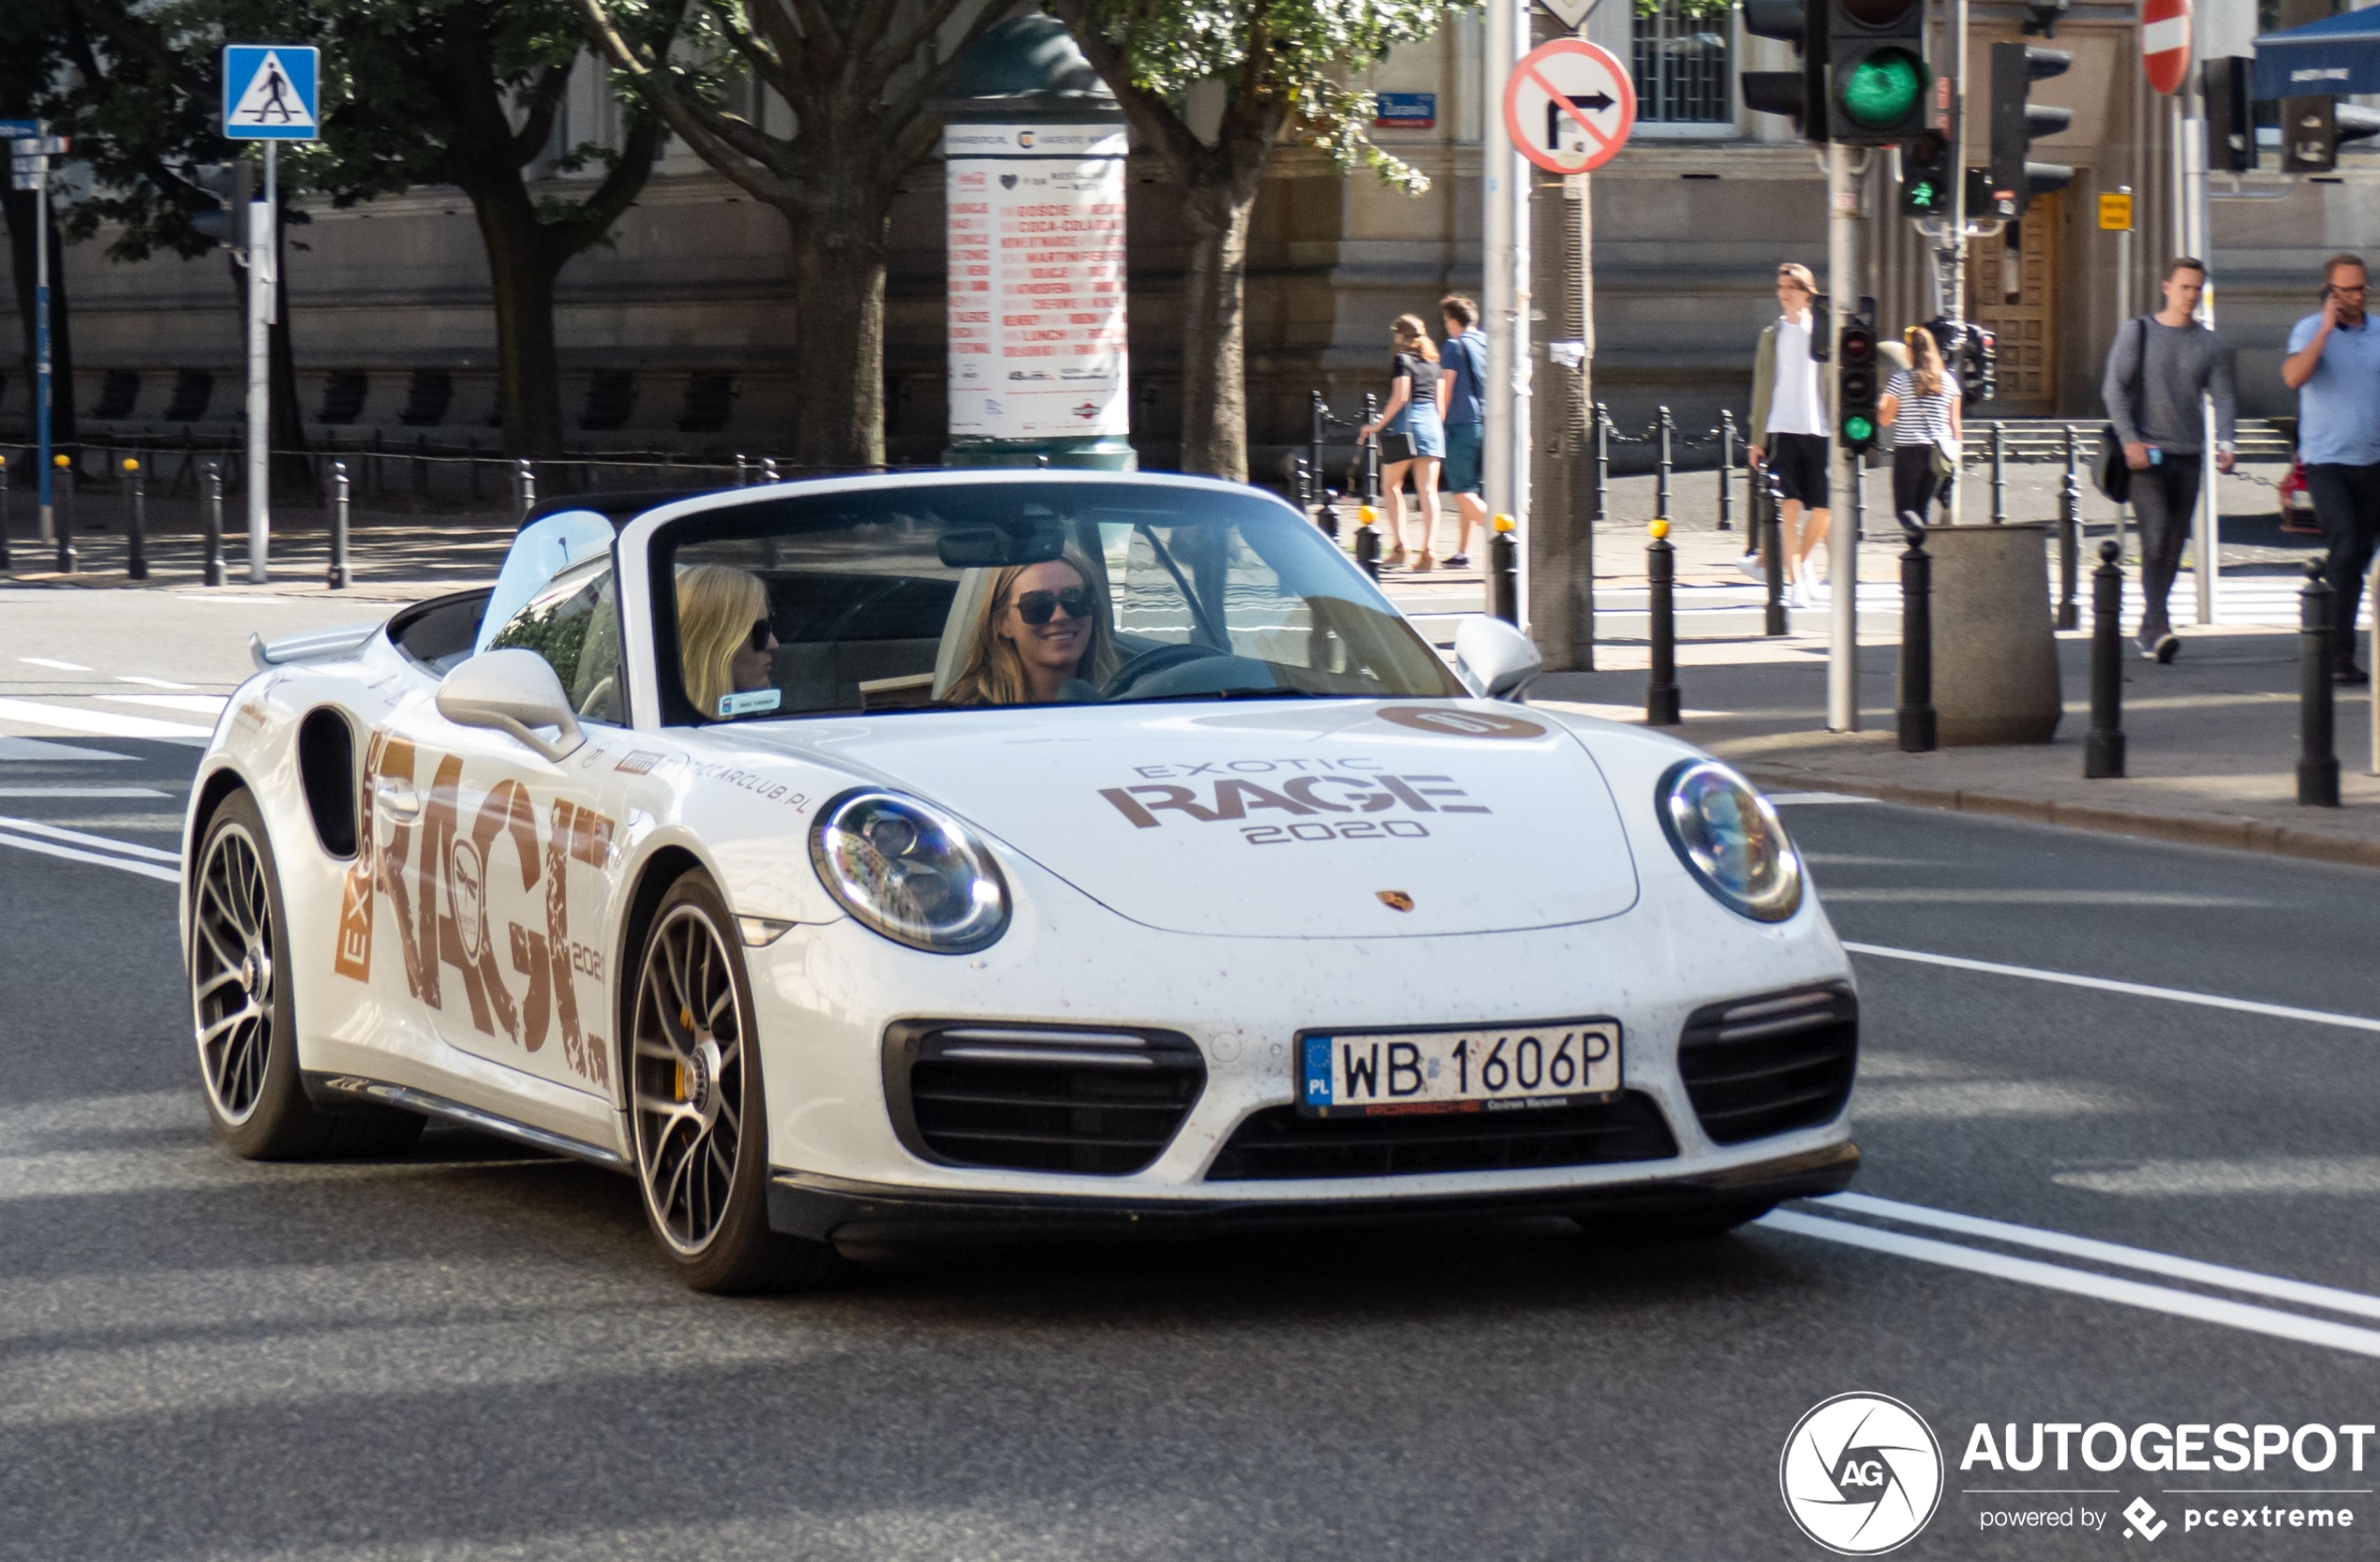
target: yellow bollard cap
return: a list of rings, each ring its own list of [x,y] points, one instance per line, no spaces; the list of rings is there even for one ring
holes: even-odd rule
[[[1665,539],[1670,529],[1670,522],[1662,518],[1656,518],[1648,525],[1648,532],[1656,540]]]
[[[1493,520],[1493,529],[1499,534],[1509,533],[1516,529],[1517,523],[1510,513],[1498,513]]]
[[[1373,506],[1366,504],[1359,507],[1359,518],[1361,524],[1370,524],[1377,519],[1377,510]]]
[[[126,473],[137,472],[140,469],[140,462],[135,458],[126,457],[122,463],[122,468]]]
[[[63,469],[71,465],[71,458],[63,452],[54,455],[52,463],[56,467]]]

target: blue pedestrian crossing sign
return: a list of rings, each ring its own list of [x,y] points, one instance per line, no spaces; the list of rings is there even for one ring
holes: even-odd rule
[[[302,141],[319,139],[319,50],[307,45],[231,45],[225,47],[223,82],[223,132],[230,139]]]

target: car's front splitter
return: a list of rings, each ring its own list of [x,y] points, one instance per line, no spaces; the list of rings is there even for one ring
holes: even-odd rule
[[[1592,1185],[1354,1199],[1139,1198],[909,1189],[796,1171],[779,1171],[769,1187],[769,1219],[776,1230],[852,1248],[1069,1236],[1196,1236],[1219,1231],[1289,1226],[1500,1218],[1536,1214],[1672,1217],[1685,1224],[1723,1211],[1839,1192],[1851,1183],[1861,1161],[1857,1146],[1848,1140],[1777,1158],[1695,1173]]]

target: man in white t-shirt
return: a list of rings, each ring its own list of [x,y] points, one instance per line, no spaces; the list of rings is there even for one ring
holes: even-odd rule
[[[1772,472],[1783,496],[1778,523],[1789,602],[1807,606],[1807,560],[1831,525],[1829,492],[1830,428],[1820,363],[1811,356],[1812,333],[1826,329],[1814,313],[1815,280],[1807,267],[1788,261],[1778,268],[1776,292],[1782,315],[1762,332],[1756,353],[1748,455],[1754,469]]]

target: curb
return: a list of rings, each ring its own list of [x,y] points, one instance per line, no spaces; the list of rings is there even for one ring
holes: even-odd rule
[[[2328,862],[2380,868],[2380,841],[2230,816],[2155,813],[2098,805],[2069,803],[1982,791],[1918,787],[1782,766],[1749,764],[1737,766],[1746,776],[1765,788],[1841,792],[1893,803],[2043,823],[2066,827]]]

